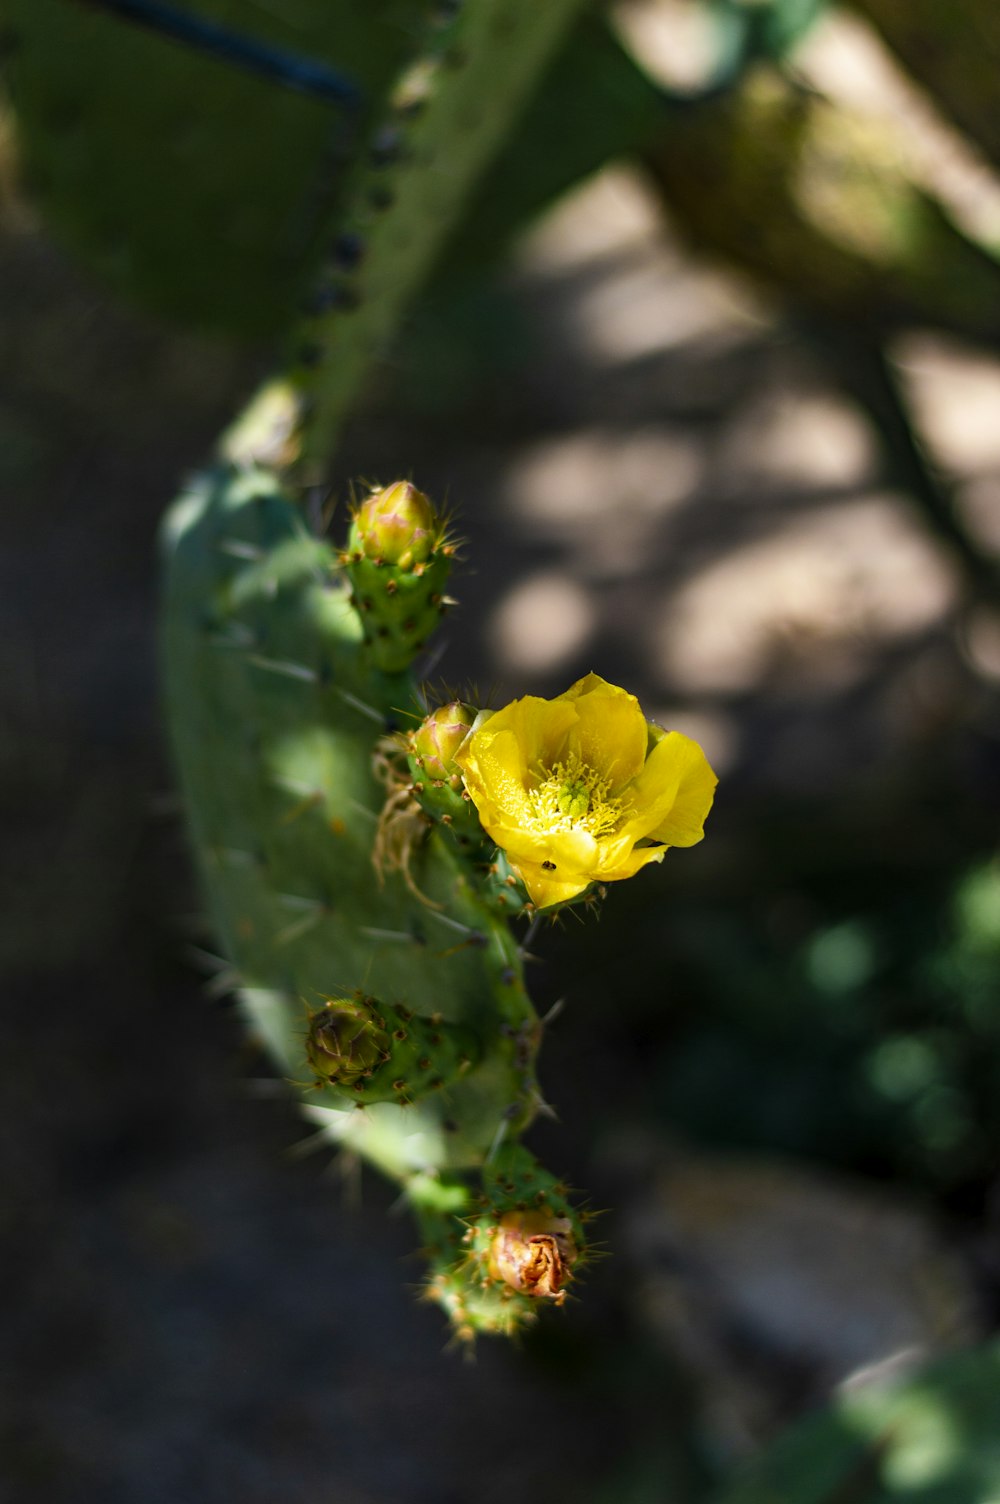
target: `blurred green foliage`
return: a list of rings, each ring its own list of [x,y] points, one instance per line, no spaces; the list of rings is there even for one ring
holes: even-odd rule
[[[718,1504],[887,1504],[904,1500],[914,1504],[989,1504],[1000,1496],[1000,1346],[993,1344],[934,1365],[916,1378],[897,1386],[874,1386],[840,1396],[828,1413],[807,1420],[784,1437],[719,1496]]]
[[[691,914],[679,944],[711,1000],[707,1008],[687,1018],[660,1070],[656,1092],[669,1116],[699,1141],[813,1155],[841,1166],[901,1176],[943,1193],[985,1181],[993,1172],[1000,1129],[1000,870],[990,861],[952,876],[905,883],[852,907],[844,894],[828,894],[821,915],[789,945],[779,923],[754,926],[733,911]]]
[[[60,233],[112,284],[174,318],[251,335],[273,335],[287,326],[305,279],[322,249],[319,239],[342,189],[346,156],[354,140],[370,129],[399,70],[414,48],[414,29],[426,11],[424,0],[297,0],[296,6],[259,6],[251,0],[200,0],[194,12],[265,42],[328,62],[356,81],[365,101],[359,119],[323,100],[293,91],[115,16],[63,0],[9,0],[3,17],[11,45],[4,76],[16,107],[28,186]]]
[[[850,0],[856,9],[874,24],[907,69],[931,95],[936,105],[979,145],[995,164],[1000,164],[1000,115],[996,100],[996,83],[1000,59],[1000,9],[990,0],[899,0]]]
[[[226,23],[235,33],[325,62],[356,82],[364,104],[358,111],[280,87],[225,60],[64,0],[39,8],[29,0],[11,0],[5,19],[12,44],[4,75],[17,111],[26,183],[54,225],[109,283],[175,319],[247,336],[273,335],[287,328],[319,259],[329,250],[322,237],[345,187],[351,155],[385,107],[387,91],[412,56],[425,0],[348,0],[331,8],[315,2],[264,9],[248,0],[202,0],[194,14]],[[441,274],[445,285],[501,255],[516,230],[563,191],[610,159],[634,149],[660,112],[659,95],[595,13],[586,13],[536,89],[531,107],[474,196]]]

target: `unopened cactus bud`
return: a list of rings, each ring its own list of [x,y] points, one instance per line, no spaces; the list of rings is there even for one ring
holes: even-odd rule
[[[429,498],[408,481],[397,481],[371,494],[356,512],[352,533],[352,543],[368,558],[405,569],[426,563],[434,549],[441,527]]]
[[[371,1000],[359,994],[352,998],[328,998],[324,1007],[311,1017],[306,1043],[307,1057],[319,1083],[325,1083],[350,1088],[373,1074],[377,1067],[390,1059],[390,1039],[383,1020],[376,1011]]]
[[[410,736],[408,761],[415,796],[424,811],[432,820],[448,829],[461,847],[472,853],[484,845],[484,835],[477,810],[465,793],[462,773],[453,758],[477,721],[478,713],[473,707],[456,700],[433,711]]]
[[[428,715],[413,735],[411,744],[416,764],[425,777],[433,781],[451,781],[453,788],[460,789],[462,785],[461,773],[454,761],[454,756],[475,722],[477,713],[473,707],[456,700],[438,708]]]
[[[539,1210],[512,1210],[502,1216],[491,1237],[487,1268],[492,1277],[502,1281],[512,1289],[535,1298],[550,1298],[560,1304],[565,1298],[564,1286],[572,1276],[572,1266],[578,1256],[570,1218]]]
[[[351,582],[351,595],[375,668],[390,674],[403,672],[414,662],[449,605],[454,604],[444,592],[455,545],[445,537],[445,529],[427,497],[409,482],[399,481],[372,493],[354,514],[347,547],[338,557]]]
[[[328,998],[325,1006],[310,1018],[305,1049],[319,1088],[329,1086],[349,1091],[353,1100],[361,1106],[390,1101],[408,1103],[438,1091],[459,1078],[479,1059],[480,1047],[473,1031],[435,1015],[419,1017],[401,1005],[378,1001],[359,992],[351,998]]]

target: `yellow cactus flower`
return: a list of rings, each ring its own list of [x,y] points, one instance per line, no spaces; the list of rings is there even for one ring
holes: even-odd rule
[[[533,903],[541,909],[574,899],[591,885],[628,878],[648,863],[660,861],[669,846],[692,846],[700,840],[718,781],[699,745],[679,732],[666,732],[646,721],[634,696],[590,673],[553,701],[528,695],[483,718],[454,756],[483,826],[519,874]]]

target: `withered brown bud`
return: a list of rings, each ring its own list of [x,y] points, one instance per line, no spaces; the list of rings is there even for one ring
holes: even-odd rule
[[[543,1210],[515,1211],[504,1214],[500,1219],[490,1245],[488,1267],[490,1275],[503,1281],[514,1290],[533,1297],[554,1299],[559,1304],[565,1297],[564,1286],[572,1276],[572,1266],[578,1254],[569,1218],[556,1216]]]

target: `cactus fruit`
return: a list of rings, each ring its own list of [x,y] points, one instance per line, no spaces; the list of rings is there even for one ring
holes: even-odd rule
[[[433,1212],[421,1218],[428,1237],[427,1254],[431,1272],[425,1294],[446,1310],[460,1337],[479,1331],[509,1335],[534,1318],[541,1303],[563,1304],[568,1288],[585,1261],[584,1213],[577,1213],[568,1199],[566,1189],[521,1145],[508,1145],[497,1152],[483,1172],[483,1185],[462,1228]]]
[[[477,713],[474,707],[456,700],[439,707],[425,717],[417,731],[412,734],[409,745],[411,749],[410,764],[415,777],[422,777],[434,785],[445,782],[452,791],[461,789],[461,773],[454,759],[462,744],[475,724]]]
[[[327,998],[324,1008],[311,1015],[305,1048],[307,1057],[316,1077],[317,1088],[326,1083],[346,1088],[358,1087],[371,1080],[377,1068],[392,1060],[391,1042],[385,1019],[376,1012],[375,1001],[358,992],[350,999]]]
[[[470,1241],[477,1260],[491,1279],[500,1280],[510,1289],[533,1298],[549,1298],[562,1304],[566,1285],[573,1277],[584,1247],[583,1219],[568,1201],[566,1189],[521,1145],[511,1145],[499,1154],[484,1175],[485,1211],[472,1223]]]
[[[429,1092],[441,1090],[466,1072],[479,1057],[478,1041],[472,1031],[447,1021],[439,1014],[423,1018],[402,1007],[381,1003],[358,992],[351,998],[331,998],[311,1017],[305,1045],[307,1058],[316,1076],[317,1089],[327,1085],[345,1089],[357,1104],[413,1101]]]
[[[460,701],[453,701],[432,710],[406,739],[407,761],[414,796],[428,817],[451,827],[454,835],[463,845],[483,845],[483,834],[475,809],[465,791],[461,773],[454,757],[475,724],[477,713],[474,708]]]
[[[415,570],[429,563],[440,541],[436,516],[428,497],[405,480],[372,492],[355,513],[351,534],[351,550],[378,564],[394,565],[404,570]]]
[[[355,513],[347,548],[340,557],[353,589],[353,602],[360,609],[365,638],[375,666],[386,673],[403,672],[422,649],[450,603],[444,592],[454,548],[436,518],[428,498],[408,482],[399,482],[371,493]]]

